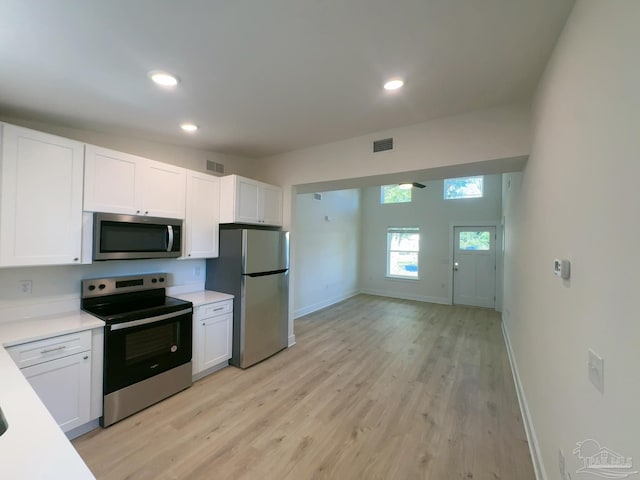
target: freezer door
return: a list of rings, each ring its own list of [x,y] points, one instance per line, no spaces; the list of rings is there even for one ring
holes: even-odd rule
[[[271,272],[288,268],[288,232],[264,230],[256,230],[244,229],[242,238],[243,248],[243,273],[247,274],[265,272]]]
[[[243,331],[241,342],[240,367],[245,368],[266,358],[287,347],[288,335],[288,271],[283,273],[253,277],[247,275],[243,275],[243,302],[244,306]]]

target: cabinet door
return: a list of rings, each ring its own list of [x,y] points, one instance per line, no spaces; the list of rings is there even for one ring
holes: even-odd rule
[[[123,214],[140,214],[139,198],[140,192],[139,187],[141,172],[145,159],[132,155],[87,144],[85,155],[84,210]]]
[[[262,189],[262,219],[264,224],[279,226],[283,225],[282,224],[282,188],[266,184],[263,184]]]
[[[142,191],[142,201],[143,214],[156,217],[185,219],[186,179],[186,170],[183,168],[150,160],[148,160],[144,172],[142,179],[143,190]]]
[[[235,222],[242,223],[261,223],[260,214],[260,199],[259,186],[258,182],[240,177],[237,177],[236,182]]]
[[[91,352],[84,352],[48,362],[25,368],[21,370],[46,407],[63,431],[68,431],[90,421],[91,366]]]
[[[187,191],[185,227],[186,239],[184,255],[189,258],[213,258],[218,256],[219,208],[219,179],[213,176],[192,171],[187,171]]]
[[[2,130],[0,220],[0,264],[4,266],[14,266],[68,264],[80,263],[82,225],[83,143],[3,123]]]
[[[199,359],[199,372],[217,365],[231,357],[232,327],[232,313],[200,320],[198,325],[199,333],[199,344],[198,349]]]

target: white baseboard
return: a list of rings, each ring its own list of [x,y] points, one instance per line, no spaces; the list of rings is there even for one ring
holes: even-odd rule
[[[66,432],[65,434],[69,440],[72,440],[91,431],[100,427],[99,423],[99,419],[95,419],[85,424]]]
[[[361,289],[360,293],[373,295],[387,297],[411,300],[440,304],[450,305],[449,299],[445,297],[433,297],[421,295],[409,294],[402,292],[398,292],[385,290],[367,289]]]
[[[217,371],[227,367],[229,366],[229,361],[225,361],[208,369],[198,373],[192,376],[192,381],[194,382],[203,378]]]
[[[307,315],[316,311],[330,306],[352,297],[356,295],[361,292],[358,290],[354,290],[322,301],[309,306],[298,309],[294,311],[294,319]]]
[[[295,335],[290,335],[288,338],[288,347],[290,347],[296,344],[296,342]]]
[[[537,480],[547,480],[546,470],[543,461],[539,445],[526,399],[509,337],[505,324],[503,319],[502,324],[502,330],[515,385],[521,413],[530,451],[535,474]]]

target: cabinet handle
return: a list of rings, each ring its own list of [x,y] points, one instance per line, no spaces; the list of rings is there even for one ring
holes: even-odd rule
[[[44,354],[53,352],[61,350],[66,348],[66,345],[63,345],[58,347],[47,349],[45,349],[41,351],[41,354]]]
[[[79,259],[79,257],[76,257],[72,260],[75,262],[77,262]]]
[[[137,210],[136,213],[139,214],[140,214],[140,210]]]
[[[217,307],[219,308],[214,308],[213,312],[214,310],[214,312],[217,311],[224,310],[225,307]]]
[[[145,211],[145,215],[147,215],[149,212],[150,211]]]
[[[87,356],[84,356],[83,359],[86,360],[90,357]]]
[[[202,326],[206,326],[206,325],[203,321]]]
[[[188,256],[191,257],[191,253],[189,253]]]

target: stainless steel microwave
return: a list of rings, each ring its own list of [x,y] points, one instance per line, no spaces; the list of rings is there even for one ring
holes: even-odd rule
[[[107,260],[169,258],[181,257],[183,222],[179,219],[103,213],[94,213],[94,235],[93,260]]]

